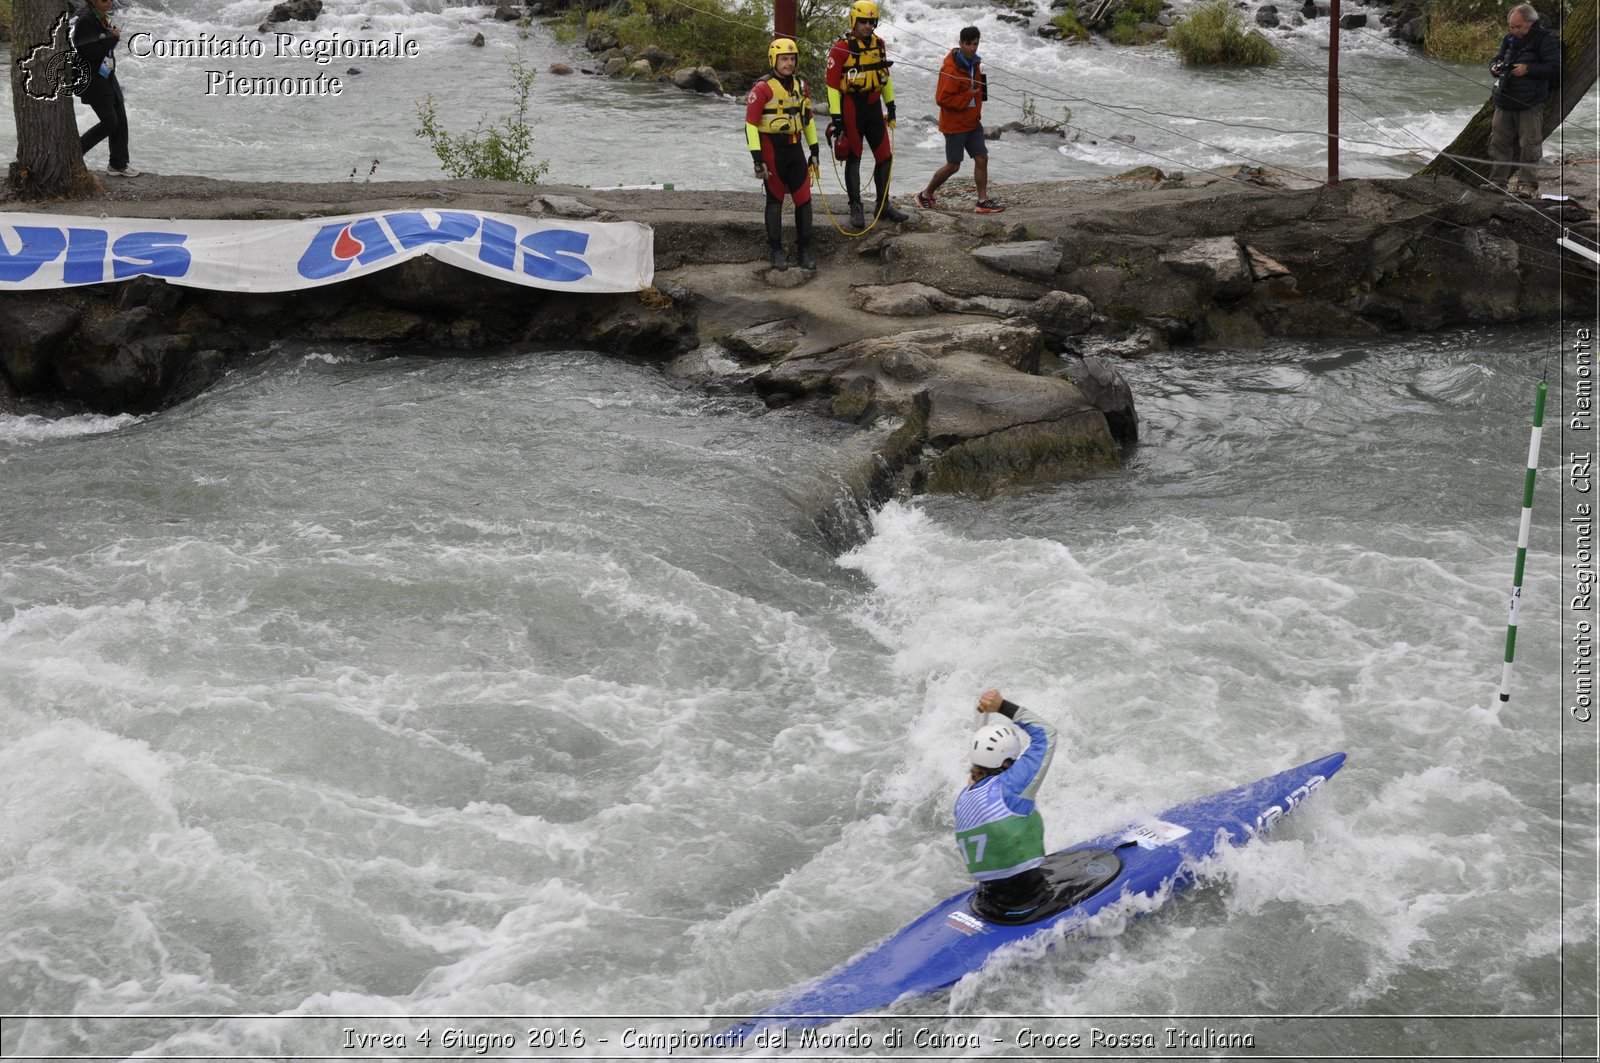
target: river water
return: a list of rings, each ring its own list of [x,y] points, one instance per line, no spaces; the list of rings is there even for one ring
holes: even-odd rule
[[[626,1030],[707,1030],[707,1015],[756,1007],[891,931],[963,882],[947,823],[975,695],[990,684],[1059,721],[1065,746],[1041,801],[1052,846],[1339,748],[1350,764],[1268,842],[1217,859],[1198,890],[1129,925],[1125,918],[900,1010],[907,1034],[1000,1037],[977,1052],[1038,1056],[1015,1042],[1021,1028],[1058,1037],[1215,1030],[1245,1036],[1270,1055],[1557,1052],[1560,1025],[1537,1017],[1594,1010],[1594,734],[1570,722],[1563,757],[1556,486],[1548,472],[1538,502],[1512,703],[1494,709],[1532,391],[1550,344],[1489,332],[1368,345],[1162,356],[1123,365],[1140,399],[1143,439],[1122,474],[989,500],[928,499],[885,507],[841,556],[816,531],[844,431],[581,352],[374,361],[351,349],[280,348],[182,408],[144,418],[0,418],[0,460],[8,495],[0,585],[0,1011],[41,1016],[284,1016],[275,1020],[42,1018],[4,1023],[6,1059],[69,1053],[360,1057],[352,1036],[430,1036],[452,1028],[483,1039],[532,1026],[586,1030],[581,1056],[619,1050]],[[882,1037],[894,1024],[882,1017],[840,1024]]]
[[[1340,748],[1350,764],[1272,838],[1213,861],[1198,888],[1146,914],[1126,909],[1042,956],[1015,957],[941,995],[827,1029],[875,1039],[875,1054],[1065,1056],[1224,1054],[1219,1039],[1251,1038],[1253,1056],[1593,1056],[1596,965],[1594,729],[1566,716],[1559,528],[1570,512],[1547,435],[1510,705],[1496,700],[1533,388],[1568,338],[1556,327],[1168,356],[1119,363],[1138,395],[1142,441],[1120,474],[981,501],[926,498],[876,512],[841,555],[817,529],[840,491],[830,471],[854,446],[846,428],[582,352],[507,351],[475,359],[379,358],[356,347],[278,346],[184,407],[142,418],[0,416],[0,1014],[3,1057],[420,1058],[503,1056],[653,1058],[639,1038],[710,1029],[842,961],[963,885],[948,822],[974,697],[989,685],[1059,721],[1065,746],[1040,800],[1052,847]],[[334,106],[203,101],[158,61],[126,66],[139,165],[220,176],[331,178],[375,153],[387,178],[430,172],[402,103],[428,86],[470,114],[472,78],[494,63],[457,40],[480,27],[508,55],[517,33],[457,4],[329,2],[329,27],[419,26],[434,59],[364,64],[392,122],[352,121]],[[704,150],[730,130],[731,103],[597,81],[540,77],[553,180],[733,187],[744,161]],[[1118,64],[1143,65],[1155,99],[1198,113],[1283,112],[1282,87],[1230,112],[1160,53],[1047,49],[980,17],[988,52],[1030,56],[1029,76],[1107,87]],[[1398,123],[1444,137],[1476,102],[1442,75],[1434,98],[1412,81],[1388,95]],[[1085,175],[1150,160],[1026,145],[1003,163],[1019,175]],[[194,29],[198,3],[131,6],[125,21]],[[916,32],[951,39],[962,12],[910,4]],[[1398,78],[1436,76],[1374,44],[1356,56]],[[535,32],[520,45],[540,60],[571,51]],[[261,6],[236,2],[217,22],[252,27]],[[1314,141],[1276,149],[1310,166]],[[1230,92],[1268,76],[1224,75]]]

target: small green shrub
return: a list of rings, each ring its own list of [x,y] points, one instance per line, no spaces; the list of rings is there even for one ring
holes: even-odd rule
[[[1069,9],[1050,19],[1050,23],[1058,28],[1061,32],[1063,40],[1074,40],[1088,43],[1092,36],[1091,32],[1081,22],[1073,10]]]
[[[1230,7],[1227,0],[1214,0],[1193,10],[1189,16],[1176,24],[1167,35],[1168,44],[1178,51],[1182,62],[1192,65],[1260,66],[1273,64],[1279,57],[1279,50],[1258,32],[1248,29],[1239,13]]]
[[[9,39],[14,25],[13,0],[0,0],[0,39]]]
[[[456,179],[483,179],[513,181],[533,185],[548,171],[548,162],[532,162],[533,134],[528,120],[529,98],[536,72],[519,58],[508,63],[513,79],[514,111],[486,129],[483,120],[468,133],[451,134],[439,124],[432,94],[415,107],[421,125],[414,132],[416,136],[428,139],[444,170]]]
[[[1463,62],[1480,62],[1492,57],[1507,29],[1504,23],[1505,13],[1497,6],[1488,6],[1474,0],[1446,0],[1434,4],[1430,12],[1423,48],[1426,54],[1446,61]]]
[[[1164,6],[1163,0],[1129,0],[1114,14],[1112,27],[1107,33],[1107,38],[1111,43],[1127,46],[1137,46],[1151,43],[1164,35],[1164,27],[1150,28]]]

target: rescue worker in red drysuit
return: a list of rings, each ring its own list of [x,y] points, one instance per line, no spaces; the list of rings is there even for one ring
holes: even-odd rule
[[[756,177],[764,182],[766,194],[765,221],[773,270],[788,269],[782,243],[782,210],[785,194],[791,197],[795,207],[796,259],[801,269],[814,270],[817,264],[811,250],[813,208],[810,198],[810,175],[817,165],[818,143],[808,86],[797,74],[798,52],[795,40],[778,37],[769,46],[770,75],[755,84],[746,99],[745,130]]]
[[[860,170],[864,143],[871,148],[875,161],[873,176],[877,199],[874,214],[892,222],[905,222],[909,216],[888,201],[888,187],[893,155],[887,129],[894,128],[896,111],[885,42],[874,33],[879,19],[878,5],[870,0],[859,0],[851,6],[852,25],[849,34],[834,44],[828,56],[826,78],[831,117],[827,135],[838,157],[845,159],[845,185],[850,207],[849,221],[853,230],[865,231],[866,225],[860,189]]]

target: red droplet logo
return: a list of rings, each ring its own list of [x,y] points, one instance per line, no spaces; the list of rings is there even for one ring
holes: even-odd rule
[[[350,233],[350,227],[346,226],[340,233],[336,240],[332,250],[334,257],[340,260],[350,260],[355,258],[364,251],[364,244]]]

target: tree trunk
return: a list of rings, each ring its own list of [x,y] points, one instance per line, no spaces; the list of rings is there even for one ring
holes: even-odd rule
[[[13,12],[11,86],[17,137],[17,157],[8,172],[8,186],[21,198],[90,198],[104,195],[104,185],[86,169],[82,158],[70,86],[70,67],[66,61],[70,46],[66,29],[67,0],[16,0]]]
[[[1595,84],[1599,58],[1596,17],[1597,0],[1579,0],[1566,16],[1559,35],[1563,55],[1561,88],[1546,99],[1543,114],[1543,135],[1548,138]],[[1419,172],[1418,176],[1449,176],[1471,183],[1487,180],[1490,164],[1473,160],[1489,159],[1489,144],[1494,107],[1489,100],[1449,145]]]

